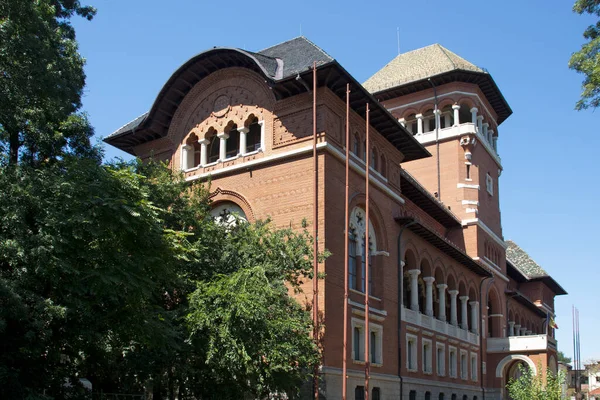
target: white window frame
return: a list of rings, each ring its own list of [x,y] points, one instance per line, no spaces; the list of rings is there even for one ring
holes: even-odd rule
[[[441,343],[436,343],[436,374],[439,376],[445,376],[445,367],[446,363],[445,354],[445,344]],[[440,363],[439,350],[441,350],[441,365]]]
[[[413,372],[418,372],[417,353],[417,349],[418,337],[410,334],[406,334],[406,367],[408,371]],[[410,347],[412,348],[411,355],[412,356],[409,360],[409,353],[408,348]],[[412,368],[411,366],[412,363]]]
[[[422,359],[422,367],[423,373],[430,375],[433,373],[432,356],[432,341],[428,339],[421,339]]]
[[[457,359],[458,357],[457,348],[453,346],[449,346],[449,363],[448,369],[449,373],[449,377],[453,378],[457,378]]]
[[[471,380],[475,382],[478,380],[478,375],[477,377],[478,372],[477,363],[477,354],[475,353],[471,353],[470,356],[471,379]]]
[[[487,173],[486,176],[486,189],[488,193],[489,194],[493,196],[494,194],[494,183],[493,179],[489,173]]]
[[[460,352],[459,365],[460,363],[460,376],[462,380],[468,380],[469,375],[468,372],[469,363],[468,360],[468,352],[465,350],[461,349]],[[463,358],[464,360],[464,366],[463,363]]]
[[[363,360],[365,347],[365,341],[364,337],[365,329],[364,319],[352,318],[351,322],[352,342],[352,360],[356,363],[365,363],[365,360]],[[374,366],[383,366],[383,351],[382,347],[383,341],[383,326],[372,322],[369,322],[369,334],[375,333],[377,340],[376,347],[375,362],[369,363]],[[359,355],[354,354],[354,334],[355,328],[358,328],[360,333],[359,342]]]

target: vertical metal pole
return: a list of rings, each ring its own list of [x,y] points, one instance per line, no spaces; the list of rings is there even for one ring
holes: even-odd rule
[[[318,295],[318,226],[319,222],[318,217],[318,170],[317,147],[317,100],[316,96],[317,90],[317,78],[316,61],[313,64],[313,156],[314,178],[314,189],[313,228],[313,308],[314,338],[315,342],[319,347]],[[315,366],[313,383],[314,385],[314,399],[319,400],[319,365]]]
[[[369,400],[370,359],[369,355],[370,346],[369,341],[370,337],[369,326],[369,220],[369,186],[370,156],[369,131],[369,105],[367,102],[366,109],[366,161],[366,171],[365,175],[366,183],[365,222],[365,250],[364,254],[365,260],[365,332],[365,347],[364,351],[365,357],[365,400]]]
[[[349,108],[350,86],[351,85],[347,84],[346,97],[346,142],[345,179],[345,226],[344,230],[345,240],[344,244],[345,248],[344,269],[344,294],[343,323],[343,355],[342,378],[342,400],[346,400],[347,396],[347,357],[348,319],[349,271],[349,265],[348,261],[349,253],[349,148],[350,144],[349,115]]]

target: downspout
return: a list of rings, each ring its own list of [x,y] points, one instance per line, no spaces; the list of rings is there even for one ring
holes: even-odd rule
[[[401,227],[397,240],[397,260],[398,276],[397,280],[399,297],[398,299],[397,322],[398,350],[398,374],[400,381],[399,383],[400,387],[400,399],[403,399],[403,380],[401,371],[402,363],[402,349],[401,342],[402,344],[401,331],[401,315],[403,303],[403,283],[401,241],[402,234],[406,228],[408,228],[417,223],[414,220]]]
[[[432,87],[434,92],[434,100],[435,104],[434,109],[434,114],[436,142],[437,179],[438,192],[438,198],[441,202],[441,188],[440,165],[440,156],[439,151],[440,153],[439,137],[438,114],[438,105],[437,92],[436,87],[431,78],[427,78]]]
[[[480,304],[479,317],[481,321],[483,314],[483,305],[488,303],[487,302],[488,299],[486,295],[486,302],[483,302],[483,284],[487,281],[487,284],[485,293],[488,293],[492,283],[494,282],[494,276],[490,277],[487,277],[481,280],[480,285]],[[480,361],[480,380],[481,384],[482,396],[483,400],[485,400],[485,392],[483,372],[483,337],[484,331],[482,328],[480,331],[479,346],[481,354]],[[488,325],[486,323],[486,330]],[[486,280],[490,279],[489,281]]]

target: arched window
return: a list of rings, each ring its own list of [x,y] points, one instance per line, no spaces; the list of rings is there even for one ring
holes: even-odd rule
[[[415,254],[410,249],[406,251],[404,258],[405,260],[403,279],[403,304],[405,308],[411,308],[411,277],[408,271],[417,269],[418,268]]]
[[[448,128],[454,125],[454,113],[451,105],[447,105],[441,110],[440,123],[440,129]]]
[[[376,148],[372,148],[371,154],[370,165],[375,171],[378,171],[379,169],[379,158],[378,153]]]
[[[365,288],[366,264],[366,256],[367,252],[365,247],[366,243],[365,237],[366,233],[365,213],[362,208],[356,207],[352,211],[350,217],[349,246],[349,287],[364,292]],[[369,285],[369,293],[373,294],[373,285],[374,267],[371,254],[376,248],[376,235],[371,221],[369,221],[369,264],[370,268]],[[357,270],[359,256],[361,265],[360,276]],[[354,277],[351,276],[354,271]],[[358,255],[356,250],[359,250]]]
[[[241,222],[247,222],[247,218],[243,210],[236,204],[227,200],[226,202],[220,202],[215,205],[211,211],[211,215],[217,223],[224,225],[229,226],[235,225]]]
[[[237,125],[233,124],[228,132],[228,137],[226,140],[226,159],[233,158],[237,156],[239,152],[239,137],[240,133],[237,129]]]
[[[426,393],[425,391],[425,400],[431,400],[431,392],[427,391]]]
[[[414,135],[418,134],[418,123],[416,118],[416,114],[410,114],[410,115],[406,117],[406,127],[408,131]]]
[[[444,400],[444,393],[439,393],[438,400]]]
[[[380,174],[384,177],[387,177],[387,170],[386,159],[384,155],[382,153],[380,160],[380,171],[379,169]]]
[[[186,141],[184,149],[183,158],[183,169],[185,170],[194,168],[200,164],[200,152],[201,146],[199,143],[197,135],[193,132]]]
[[[261,147],[261,134],[262,128],[259,123],[257,118],[253,118],[247,129],[249,129],[246,138],[246,152],[248,153],[259,150]]]
[[[468,104],[464,103],[460,103],[459,116],[459,123],[462,124],[466,123],[470,123],[472,122],[472,118],[470,110],[471,108]]]
[[[213,131],[212,135],[208,138],[209,142],[208,147],[208,163],[213,163],[217,161],[218,161],[220,154],[219,149],[220,151],[220,140],[217,136],[215,132]]]
[[[360,140],[358,134],[354,134],[353,137],[352,152],[358,157],[360,157]]]
[[[423,118],[423,131],[424,133],[428,132],[436,130],[435,129],[435,116],[433,112],[433,109],[429,109],[424,113]]]

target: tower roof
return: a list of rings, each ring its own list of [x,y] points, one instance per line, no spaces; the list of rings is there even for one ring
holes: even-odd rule
[[[368,90],[380,101],[384,101],[425,90],[430,90],[433,85],[437,86],[453,82],[463,82],[477,84],[499,117],[496,122],[501,123],[512,114],[512,110],[489,73],[484,69],[475,65],[447,49],[438,43],[425,47],[401,54],[396,57],[367,80],[363,85]]]
[[[390,88],[455,70],[463,70],[483,73],[487,72],[454,53],[439,44],[434,44],[429,46],[418,49],[401,54],[396,57],[380,70],[368,79],[363,85],[367,89],[372,92],[379,92]]]

